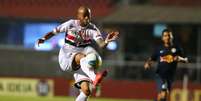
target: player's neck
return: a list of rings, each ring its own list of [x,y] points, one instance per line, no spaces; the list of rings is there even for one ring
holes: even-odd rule
[[[168,43],[164,43],[165,48],[166,47],[170,47],[170,44]]]
[[[82,26],[80,23],[81,28],[85,28],[89,25],[86,25],[82,24]]]

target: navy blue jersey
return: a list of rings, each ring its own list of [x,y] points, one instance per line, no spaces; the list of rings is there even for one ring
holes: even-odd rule
[[[182,56],[183,58],[183,52],[181,48],[177,45],[173,45],[169,47],[165,47],[164,45],[159,45],[161,46],[157,47],[151,57],[151,58],[153,61],[157,61],[158,62],[156,72],[159,76],[165,79],[172,79],[175,73],[177,66],[177,61],[174,61],[174,57],[177,56]]]

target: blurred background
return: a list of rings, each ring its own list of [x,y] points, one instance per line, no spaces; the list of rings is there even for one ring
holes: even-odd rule
[[[58,60],[58,53],[60,48],[64,42],[64,32],[58,35],[49,40],[38,48],[34,43],[45,34],[60,24],[72,18],[75,18],[77,8],[82,5],[88,6],[92,11],[92,22],[96,24],[100,28],[103,35],[107,32],[112,30],[116,30],[120,31],[120,38],[116,41],[110,43],[105,50],[100,50],[98,49],[103,59],[103,67],[100,69],[110,68],[109,76],[103,82],[101,89],[97,96],[109,98],[142,99],[147,99],[152,100],[156,95],[156,88],[153,76],[155,69],[154,68],[146,72],[143,68],[144,61],[150,56],[153,51],[154,47],[160,43],[161,31],[165,28],[171,28],[176,41],[183,47],[186,55],[189,58],[190,62],[186,64],[179,64],[176,75],[176,81],[174,84],[171,96],[171,101],[201,101],[201,0],[117,0],[0,0],[0,83],[0,95],[15,95],[20,96],[24,95],[31,96],[75,96],[78,92],[71,86],[73,78],[72,74],[67,72],[62,72],[59,67]],[[40,90],[31,91],[35,87]]]

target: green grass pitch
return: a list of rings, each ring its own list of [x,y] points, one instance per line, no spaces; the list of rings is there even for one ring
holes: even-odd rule
[[[27,97],[19,96],[21,97],[17,96],[0,96],[0,101],[75,101],[75,98],[71,97]],[[87,101],[148,101],[146,100],[141,100],[127,99],[118,99],[104,98],[91,98]]]

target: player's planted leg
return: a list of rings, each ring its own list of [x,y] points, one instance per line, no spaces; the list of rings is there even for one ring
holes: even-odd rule
[[[76,101],[87,101],[88,97],[91,95],[92,89],[91,91],[90,83],[86,81],[83,81],[81,84],[81,86],[80,93],[76,99]]]
[[[88,97],[86,94],[81,91],[80,92],[80,93],[76,99],[75,101],[87,101]]]

